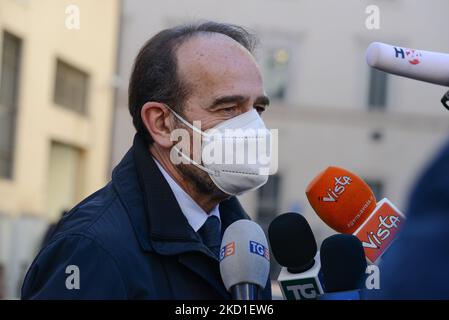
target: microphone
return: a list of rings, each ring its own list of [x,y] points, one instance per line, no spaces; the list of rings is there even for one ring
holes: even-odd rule
[[[366,257],[374,265],[386,251],[393,241],[405,220],[404,216],[386,197],[377,203],[374,194],[368,185],[358,176],[344,169],[337,167],[328,167],[310,182],[306,190],[306,195],[312,207],[319,217],[331,228],[341,233],[355,235],[362,243]]]
[[[269,239],[273,254],[278,263],[283,267],[278,278],[278,282],[284,297],[287,300],[316,299],[323,291],[322,282],[320,278],[320,270],[321,266],[315,238],[309,224],[303,216],[297,213],[285,213],[275,218],[270,224],[268,231]]]
[[[329,226],[338,232],[349,234],[353,233],[376,207],[376,200],[374,194],[368,185],[360,178],[356,175],[344,169],[337,167],[328,167],[314,178],[309,184],[306,190],[306,195],[312,207],[321,219]]]
[[[352,235],[340,234],[336,234],[325,239],[322,243],[320,250],[321,268],[322,276],[324,283],[324,292],[329,293],[356,291],[360,290],[364,285],[365,273],[367,266],[365,254],[361,241],[356,237]],[[353,293],[348,293],[350,297]]]
[[[449,86],[449,54],[413,49],[399,47],[377,42],[372,42],[369,46],[366,52],[366,61],[369,66],[382,71],[393,74],[417,80],[444,86]],[[441,97],[441,102],[449,111],[449,90]]]
[[[219,259],[220,261],[220,271],[223,282],[226,288],[231,294],[234,300],[258,300],[260,291],[264,289],[267,283],[269,274],[270,266],[269,260],[270,258],[267,240],[261,227],[253,221],[243,219],[234,222],[225,230],[222,241]]]
[[[399,47],[377,42],[372,42],[369,46],[366,52],[366,60],[369,66],[389,73],[426,82],[444,86],[449,86],[449,54]]]

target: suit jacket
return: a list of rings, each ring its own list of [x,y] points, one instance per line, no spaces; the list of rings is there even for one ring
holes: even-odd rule
[[[40,251],[28,271],[22,287],[22,299],[231,299],[224,286],[219,271],[219,262],[202,242],[201,238],[189,225],[171,189],[152,158],[143,139],[136,135],[132,147],[113,171],[112,180],[103,188],[82,201],[60,220],[48,244]],[[219,204],[223,230],[237,219],[249,219],[236,198],[232,197]],[[261,295],[263,299],[271,299],[271,288],[269,280]],[[79,275],[79,290],[75,277]]]

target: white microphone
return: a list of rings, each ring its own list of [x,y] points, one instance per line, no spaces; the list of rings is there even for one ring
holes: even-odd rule
[[[426,82],[449,87],[449,54],[400,47],[378,42],[372,42],[369,46],[366,52],[366,60],[369,66],[382,71],[393,74]]]
[[[267,283],[270,269],[270,258],[267,240],[261,227],[255,222],[248,220],[238,220],[233,223],[225,230],[222,241],[220,253],[220,271],[223,282],[226,288],[235,300],[258,300],[260,292],[264,289]]]

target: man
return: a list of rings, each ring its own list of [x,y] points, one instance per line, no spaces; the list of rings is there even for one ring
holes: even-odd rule
[[[258,114],[262,113],[268,104],[268,99],[264,94],[261,73],[251,53],[255,42],[248,32],[237,26],[208,22],[202,24],[177,27],[160,32],[147,42],[137,56],[129,84],[129,107],[137,133],[131,148],[114,170],[111,182],[79,204],[61,219],[49,242],[38,255],[27,273],[22,290],[23,299],[231,299],[220,278],[218,254],[222,233],[234,221],[248,218],[235,196],[264,185],[268,176],[256,171],[254,166],[205,162],[198,154],[173,140],[172,132],[177,129],[188,130],[188,143],[195,138],[195,131],[206,141],[206,129],[237,129],[241,127],[267,132]],[[251,137],[244,133],[236,133],[231,137],[237,141],[249,141]],[[271,299],[271,290],[269,280],[260,298]],[[201,129],[191,126],[195,121],[201,121]]]
[[[408,202],[407,219],[397,239],[388,250],[380,266],[380,290],[369,290],[367,294],[369,299],[449,299],[449,194],[448,190],[449,180],[449,141],[442,149],[422,173],[412,191]]]

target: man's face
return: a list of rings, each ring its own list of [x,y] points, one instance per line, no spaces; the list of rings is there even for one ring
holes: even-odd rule
[[[193,37],[181,45],[177,51],[178,76],[187,85],[190,93],[183,105],[183,117],[191,123],[195,121],[201,121],[201,130],[206,130],[213,127],[222,122],[255,108],[259,113],[263,112],[268,104],[268,99],[264,94],[262,77],[259,69],[253,57],[247,50],[234,40],[224,35],[211,33]],[[223,192],[214,185],[208,174],[190,164],[180,164],[179,168],[183,175],[190,179],[200,192],[223,198]]]

